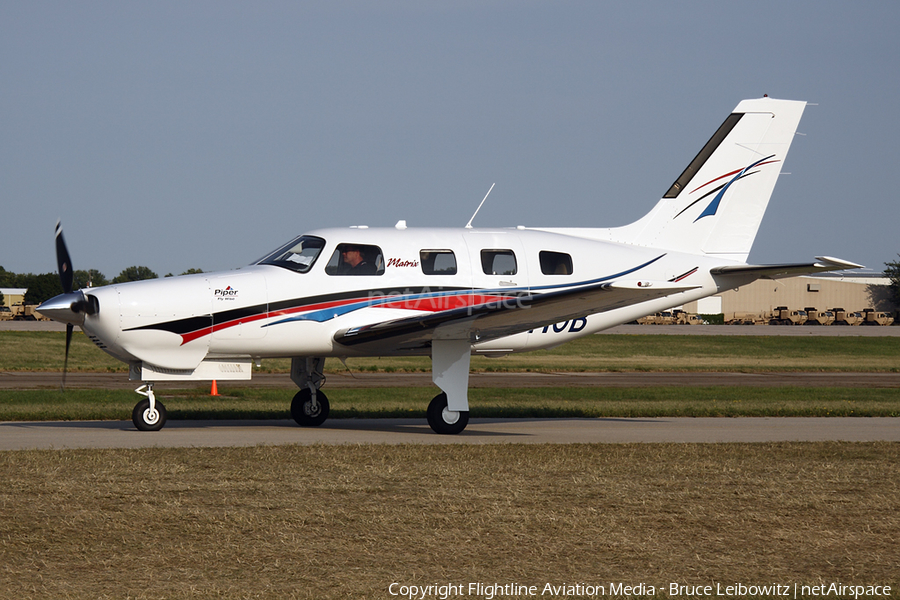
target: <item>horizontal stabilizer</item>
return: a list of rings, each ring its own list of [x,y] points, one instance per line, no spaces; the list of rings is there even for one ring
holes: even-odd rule
[[[733,265],[717,267],[710,270],[711,275],[731,275],[744,277],[773,279],[848,269],[864,268],[863,266],[847,261],[830,257],[816,257],[819,262],[813,263],[801,263],[770,265]]]
[[[484,342],[584,316],[616,309],[690,290],[695,287],[677,286],[669,282],[635,281],[616,281],[560,291],[540,294],[511,295],[486,303],[338,331],[333,338],[336,343],[369,352],[387,351],[398,348],[411,349],[428,347],[433,339],[464,339],[472,343]]]

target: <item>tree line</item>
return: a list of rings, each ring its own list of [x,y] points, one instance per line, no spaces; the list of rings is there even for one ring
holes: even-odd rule
[[[885,263],[886,268],[884,272],[884,276],[890,279],[891,283],[890,285],[891,289],[892,300],[895,306],[900,310],[900,260]],[[900,258],[900,254],[898,254],[898,258]]]
[[[63,292],[58,273],[35,274],[31,273],[21,274],[7,271],[0,265],[0,288],[27,288],[24,300],[25,304],[38,304]],[[119,275],[110,280],[102,273],[96,269],[74,271],[73,286],[75,290],[112,284],[159,278],[157,274],[147,267],[143,266],[131,266],[121,271]],[[180,275],[203,273],[201,269],[191,268]],[[171,272],[164,277],[172,277]],[[4,302],[2,296],[0,296],[0,303]]]

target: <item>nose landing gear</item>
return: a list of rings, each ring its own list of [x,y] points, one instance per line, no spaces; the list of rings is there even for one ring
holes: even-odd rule
[[[132,420],[136,428],[140,431],[159,431],[165,424],[167,420],[167,411],[164,405],[155,399],[155,395],[152,389],[152,382],[141,386],[134,391],[146,397],[145,399],[138,402],[134,408],[132,414]]]

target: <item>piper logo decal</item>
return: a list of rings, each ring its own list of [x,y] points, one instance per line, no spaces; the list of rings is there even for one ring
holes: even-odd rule
[[[230,286],[223,289],[217,289],[214,291],[214,295],[217,299],[221,301],[228,300],[233,300],[238,296],[238,291]]]

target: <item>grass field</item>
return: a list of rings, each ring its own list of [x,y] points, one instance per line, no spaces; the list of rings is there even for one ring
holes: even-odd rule
[[[0,599],[187,598],[390,598],[389,584],[421,585],[454,583],[585,584],[761,584],[828,583],[893,585],[895,599],[900,570],[900,444],[790,443],[786,444],[648,445],[343,446],[0,452]]]
[[[900,372],[900,337],[670,336],[640,335],[591,335],[550,350],[513,355],[499,359],[474,356],[472,360],[472,371],[733,371],[750,372],[773,371],[865,371]],[[45,332],[7,332],[0,332],[0,371],[57,371],[62,369],[65,341],[65,333]],[[127,371],[126,366],[95,347],[81,332],[74,334],[68,368],[73,371]],[[430,359],[423,357],[396,358],[350,358],[348,363],[352,369],[360,371],[430,371]],[[263,360],[262,372],[289,372],[289,360]],[[325,369],[344,372],[345,367],[336,360],[328,360]]]

